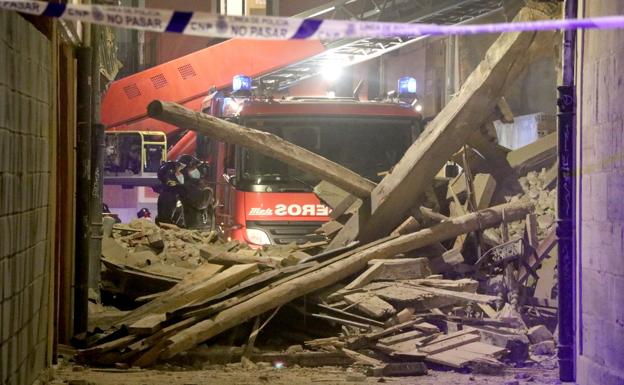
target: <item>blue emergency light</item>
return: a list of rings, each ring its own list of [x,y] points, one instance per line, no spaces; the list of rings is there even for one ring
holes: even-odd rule
[[[405,77],[401,77],[398,81],[398,91],[399,95],[404,94],[415,94],[416,92],[416,79],[412,77],[406,76]]]
[[[250,91],[252,86],[252,81],[251,77],[243,75],[237,75],[233,77],[233,84],[232,88],[234,92],[241,91]]]

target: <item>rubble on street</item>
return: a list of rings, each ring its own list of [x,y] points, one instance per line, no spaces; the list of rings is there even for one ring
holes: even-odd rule
[[[506,33],[494,43],[483,61],[459,92],[433,121],[400,161],[377,186],[353,174],[335,190],[327,180],[314,191],[332,209],[331,220],[317,231],[325,241],[255,248],[223,238],[221,233],[181,229],[171,225],[159,227],[145,220],[115,226],[103,243],[103,291],[133,304],[133,308],[116,319],[113,324],[83,336],[75,358],[84,364],[122,367],[146,367],[202,352],[203,359],[215,364],[237,362],[249,367],[264,362],[285,366],[356,366],[371,376],[401,376],[424,375],[431,366],[495,373],[506,366],[537,363],[555,354],[556,287],[552,265],[541,270],[544,261],[556,261],[555,207],[556,199],[556,133],[546,135],[529,145],[509,152],[498,145],[488,126],[505,87],[528,63],[516,60],[520,52],[541,49],[553,40],[553,32],[534,36]],[[199,114],[174,104],[155,101],[150,106],[150,116],[174,124],[193,121],[198,131],[204,126],[239,129],[238,136],[254,136],[242,127]],[[461,171],[453,178],[438,173],[452,159]],[[518,21],[546,17],[538,11],[525,9],[516,16]],[[334,180],[341,174],[325,170]]]

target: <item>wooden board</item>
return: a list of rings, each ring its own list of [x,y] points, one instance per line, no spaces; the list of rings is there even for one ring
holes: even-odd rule
[[[380,298],[373,294],[363,293],[356,293],[348,295],[343,298],[348,304],[354,305],[354,308],[371,317],[378,319],[384,319],[389,317],[396,313],[396,311],[394,307]]]
[[[365,271],[361,274],[354,280],[348,285],[343,290],[351,290],[360,288],[377,278],[383,272],[384,268],[383,260],[373,264]]]
[[[162,328],[162,325],[166,318],[165,314],[151,314],[135,322],[128,327],[130,333],[136,335],[149,335],[157,331]]]
[[[300,297],[336,283],[364,269],[370,260],[393,256],[399,253],[415,249],[456,236],[457,234],[498,225],[502,219],[502,213],[504,209],[506,218],[512,220],[523,218],[533,205],[522,202],[516,202],[494,207],[451,220],[428,229],[394,238],[388,237],[350,252],[338,256],[315,267],[296,274],[283,281],[272,284],[265,290],[259,290],[243,300],[222,310],[211,318],[202,321],[168,339],[170,343],[160,357],[166,359],[171,357],[252,318]]]
[[[540,170],[544,167],[550,167],[557,157],[558,133],[554,132],[541,138],[536,141],[518,149],[512,151],[507,155],[507,159],[518,175],[525,175],[531,171]]]
[[[257,264],[234,265],[221,273],[215,275],[206,280],[202,280],[202,274],[196,272],[204,266],[200,266],[192,276],[170,289],[167,293],[144,305],[136,309],[121,319],[118,324],[119,326],[131,324],[150,314],[159,313],[164,313],[193,302],[200,298],[216,294],[225,289],[238,283],[259,270]],[[214,270],[209,267],[202,271],[210,276]]]
[[[535,251],[535,253],[530,254],[529,258],[527,259],[527,263],[532,269],[536,269],[543,259],[547,257],[549,252],[557,245],[556,225],[551,230],[546,237],[539,245]],[[518,268],[518,283],[523,284],[527,280],[530,275],[530,273],[523,264]]]
[[[371,192],[371,201],[370,216],[359,229],[358,239],[367,242],[390,233],[404,220],[408,211],[419,204],[425,191],[435,176],[452,154],[461,148],[475,128],[480,127],[490,115],[483,111],[492,111],[505,90],[512,85],[533,59],[529,53],[533,50],[538,50],[545,46],[552,46],[556,34],[549,32],[520,32],[501,34],[488,50],[485,58],[467,79],[460,91],[427,126],[424,131],[394,168]],[[555,14],[548,15],[525,6],[514,18],[514,22],[528,21],[553,18]],[[356,226],[352,217],[341,232],[347,232]],[[335,240],[341,238],[339,233]]]
[[[497,185],[496,181],[493,176],[488,174],[479,173],[475,175],[473,183],[474,187],[475,201],[477,210],[481,210],[489,207]]]
[[[472,333],[466,334],[461,335],[438,342],[426,345],[419,348],[419,350],[425,353],[430,354],[434,354],[442,352],[473,342],[480,341],[480,337],[477,331],[476,333]]]
[[[366,365],[375,367],[383,365],[383,362],[379,360],[351,350],[349,349],[343,348],[342,351],[343,352],[348,356],[357,362]]]
[[[397,280],[403,280],[424,278],[432,274],[428,258],[396,258],[398,259],[372,260],[368,262],[369,266],[381,263],[383,267],[376,277],[379,280],[386,280],[390,281]]]
[[[494,358],[500,357],[507,352],[506,349],[479,342],[474,342],[446,351],[426,356],[427,361],[456,368],[461,368],[466,366],[471,363],[482,361],[487,361],[495,363]]]
[[[412,330],[406,332],[383,338],[378,341],[385,345],[389,345],[389,346],[420,337],[426,334],[420,330]]]
[[[249,149],[260,153],[317,176],[358,197],[368,198],[375,184],[349,169],[308,150],[293,144],[271,133],[246,127],[186,108],[176,103],[153,101],[148,105],[148,115],[152,118],[194,131],[220,141],[243,146]]]

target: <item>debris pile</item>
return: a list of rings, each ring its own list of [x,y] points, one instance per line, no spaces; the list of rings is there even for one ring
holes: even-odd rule
[[[239,360],[248,366],[267,361],[289,365],[366,365],[373,376],[426,374],[427,365],[497,371],[506,360],[525,362],[532,355],[553,353],[552,312],[532,295],[546,278],[539,269],[555,247],[553,179],[549,181],[556,157],[556,134],[550,134],[527,146],[510,152],[497,144],[487,129],[469,129],[468,121],[476,127],[488,126],[493,119],[484,110],[494,110],[505,88],[530,62],[516,59],[528,51],[540,52],[551,44],[554,32],[537,35],[506,33],[499,38],[458,94],[429,125],[391,172],[377,185],[351,172],[338,184],[343,192],[320,187],[314,190],[333,209],[332,219],[319,230],[331,242],[322,250],[323,243],[251,249],[238,243],[221,240],[217,233],[203,233],[173,228],[160,229],[144,223],[116,227],[106,242],[102,257],[108,272],[111,264],[141,276],[142,291],[151,265],[188,270],[183,274],[167,274],[168,286],[131,296],[145,303],[124,315],[109,328],[85,337],[76,358],[90,364],[145,367],[188,354],[204,344],[227,347],[207,350],[211,362]],[[257,132],[185,109],[175,104],[154,101],[148,112],[154,118],[207,134],[230,129],[261,148],[263,142],[254,142]],[[435,176],[451,158],[463,168],[461,174],[453,178]],[[515,19],[520,22],[554,16],[539,10],[524,8]],[[311,173],[318,159],[300,151],[296,163]],[[341,166],[332,163],[323,172],[325,181],[340,180]],[[138,288],[115,281],[110,285],[123,294]],[[283,147],[284,143],[264,134],[263,138]],[[279,160],[289,160],[289,151],[282,151]]]
[[[252,249],[246,244],[235,240],[227,241],[220,239],[216,231],[206,231],[183,229],[171,224],[164,224],[160,227],[146,219],[136,219],[126,225],[120,224],[113,225],[111,233],[103,238],[102,257],[104,268],[102,275],[102,292],[122,296],[126,299],[141,302],[151,299],[153,294],[167,290],[188,276],[199,267],[206,264],[219,263],[223,266],[230,266],[237,263],[248,262],[258,263],[263,269],[294,264],[310,256],[306,251],[314,251],[327,243],[323,242],[309,243],[301,245],[294,244],[277,246],[268,246],[258,249]]]

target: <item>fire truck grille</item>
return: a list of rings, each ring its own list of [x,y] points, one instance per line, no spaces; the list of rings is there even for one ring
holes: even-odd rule
[[[246,224],[247,228],[254,228],[261,229],[267,233],[274,244],[282,245],[294,242],[298,244],[309,242],[314,242],[323,240],[325,238],[313,233],[325,222],[315,221],[247,221]]]

